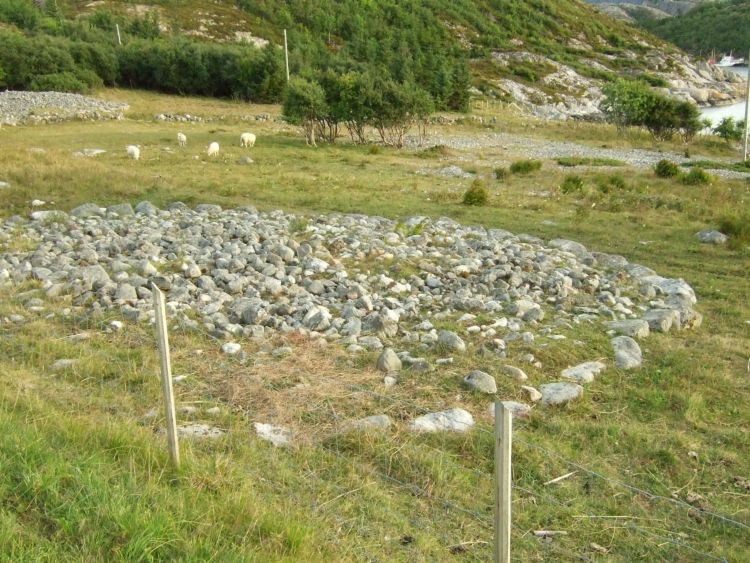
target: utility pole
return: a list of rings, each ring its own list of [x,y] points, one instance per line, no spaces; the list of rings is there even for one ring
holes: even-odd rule
[[[285,55],[286,73],[286,77],[288,83],[290,79],[289,64],[288,50],[287,39],[287,31],[288,30],[284,29],[284,47]]]
[[[116,31],[118,43],[118,45],[122,45],[120,32],[119,25],[120,24],[116,24]]]
[[[750,130],[750,124],[748,123],[750,115],[750,52],[747,60],[748,66],[747,89],[746,107],[745,111],[744,145],[743,161],[747,161],[748,157],[748,133]]]

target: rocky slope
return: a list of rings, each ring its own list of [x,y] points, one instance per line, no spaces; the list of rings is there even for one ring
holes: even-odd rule
[[[547,119],[601,119],[603,115],[599,108],[602,98],[603,80],[582,75],[570,66],[555,61],[547,57],[526,52],[494,52],[493,57],[499,66],[510,68],[519,63],[527,63],[538,69],[546,69],[535,82],[502,78],[494,81],[488,92],[492,95],[511,100],[536,116]],[[679,99],[691,101],[701,106],[726,104],[741,99],[745,89],[743,78],[701,61],[697,62],[682,52],[663,53],[655,49],[643,54],[625,52],[618,56],[626,60],[639,59],[649,70],[648,75],[663,79],[666,85],[662,91]],[[605,73],[608,69],[593,59],[586,62]]]

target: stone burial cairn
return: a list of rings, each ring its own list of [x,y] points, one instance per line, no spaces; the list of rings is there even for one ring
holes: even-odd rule
[[[0,246],[17,236],[33,243],[33,250],[0,253],[0,284],[16,284],[29,279],[38,280],[49,299],[70,294],[73,305],[88,307],[91,311],[116,310],[128,321],[139,322],[153,319],[150,282],[167,292],[167,314],[182,328],[203,330],[224,341],[222,351],[244,357],[238,337],[268,338],[278,334],[295,333],[337,342],[349,352],[382,351],[377,363],[387,385],[397,385],[400,369],[424,372],[435,368],[425,359],[413,357],[407,350],[439,350],[442,355],[466,354],[469,347],[493,354],[502,362],[513,343],[541,347],[566,337],[560,331],[581,323],[597,323],[612,336],[612,360],[617,369],[637,369],[642,362],[638,341],[653,331],[661,332],[698,326],[701,320],[692,288],[682,280],[663,277],[620,256],[591,252],[579,243],[555,238],[547,243],[533,236],[460,224],[448,218],[411,217],[399,223],[381,217],[334,214],[303,218],[277,211],[262,213],[249,206],[224,211],[218,205],[198,205],[193,210],[178,201],[161,210],[145,200],[133,208],[127,203],[104,208],[86,203],[67,214],[59,211],[33,211],[29,220],[14,216],[0,225]],[[563,370],[558,381],[521,388],[531,404],[559,405],[580,397],[586,384],[608,366],[606,362],[592,361]],[[412,431],[467,430],[474,424],[472,415],[463,409],[452,409],[415,419],[409,424]],[[493,376],[474,370],[465,377],[464,386],[491,395],[498,391]],[[521,386],[528,377],[519,367],[507,365],[500,371]],[[392,264],[414,265],[413,273],[397,279],[388,275]],[[434,327],[445,319],[465,327],[461,334]],[[505,405],[521,417],[529,413],[530,405],[508,401]],[[279,444],[288,442],[288,432],[261,427]],[[382,417],[368,417],[355,426],[390,426]],[[450,356],[435,361],[438,366],[453,362]],[[44,308],[41,299],[31,299],[33,307]],[[534,363],[533,355],[527,354],[525,360]]]

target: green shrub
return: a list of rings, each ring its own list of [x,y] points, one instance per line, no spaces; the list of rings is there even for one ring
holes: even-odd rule
[[[42,16],[41,11],[31,2],[27,0],[2,0],[0,3],[0,21],[9,23],[26,30],[33,30],[38,26]]]
[[[437,145],[421,150],[415,155],[420,158],[437,158],[450,156],[450,152],[449,148],[441,144],[442,145]]]
[[[584,188],[584,184],[583,179],[579,176],[575,174],[570,174],[565,176],[561,185],[560,184],[560,189],[563,194],[566,194],[578,192],[582,192]]]
[[[510,168],[510,172],[517,174],[528,174],[540,170],[542,166],[542,162],[538,160],[525,159],[512,162]]]
[[[368,150],[368,153],[372,155],[377,155],[381,153],[382,151],[381,147],[378,145],[371,145]]]
[[[486,204],[488,200],[488,191],[485,182],[479,179],[475,179],[464,194],[463,199],[463,204],[468,205],[481,206]]]
[[[677,176],[680,172],[678,165],[670,160],[662,159],[655,165],[654,170],[657,176],[661,178],[668,178]]]
[[[665,88],[668,87],[668,83],[664,78],[645,73],[644,73],[639,76],[640,79],[644,81],[648,84],[653,87]]]
[[[72,73],[68,72],[38,75],[33,78],[29,84],[29,89],[33,91],[45,91],[68,92],[82,93],[88,91],[88,85],[86,84]]]
[[[627,186],[624,177],[620,174],[615,174],[610,176],[608,180],[610,186],[618,190],[626,190]]]
[[[686,185],[702,185],[709,184],[711,180],[711,177],[706,171],[699,167],[693,167],[690,172],[681,176],[680,179],[681,182]]]
[[[744,120],[735,121],[732,117],[724,117],[717,126],[713,128],[712,132],[728,143],[732,141],[738,142],[742,140],[742,136],[745,130],[745,125]]]
[[[494,171],[495,178],[500,181],[503,181],[507,179],[510,174],[510,172],[507,168],[503,167],[497,167]]]
[[[720,218],[718,226],[720,231],[729,237],[729,246],[736,249],[744,245],[750,244],[750,211],[744,211],[726,215]]]
[[[642,81],[617,80],[613,83],[606,84],[603,88],[604,99],[601,105],[602,110],[609,121],[616,124],[619,129],[630,126],[645,127],[656,140],[668,140],[677,132],[687,144],[701,128],[700,113],[694,104],[687,102],[681,102],[655,91]]]

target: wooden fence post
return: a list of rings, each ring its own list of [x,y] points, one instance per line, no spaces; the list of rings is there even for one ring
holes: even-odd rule
[[[155,312],[156,332],[160,358],[160,368],[163,398],[165,406],[166,426],[170,459],[174,469],[178,469],[180,464],[179,448],[176,425],[175,404],[173,391],[171,367],[167,329],[167,322],[164,298],[163,294],[156,285],[152,285],[152,292]]]
[[[494,563],[510,563],[511,499],[511,488],[512,414],[510,410],[505,408],[498,399],[495,403],[495,507],[494,514],[495,518],[494,529],[495,533],[494,550]]]

